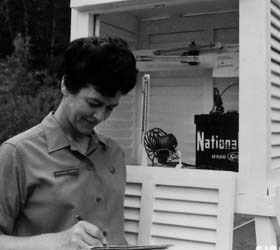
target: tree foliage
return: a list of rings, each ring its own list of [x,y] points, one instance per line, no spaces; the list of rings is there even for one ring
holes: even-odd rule
[[[8,138],[25,130],[40,122],[45,115],[51,110],[54,110],[60,100],[59,81],[58,79],[60,60],[61,55],[69,42],[70,36],[70,0],[0,0],[0,77],[0,144]]]
[[[1,27],[0,32],[0,57],[4,57],[12,52],[12,42],[16,37],[19,32],[25,38],[30,37],[30,52],[32,55],[32,61],[33,67],[50,67],[56,64],[57,59],[68,44],[70,37],[70,0],[62,0],[58,1],[52,0],[0,0],[0,23]]]
[[[47,113],[56,108],[60,100],[59,81],[56,74],[46,69],[42,69],[38,70],[34,69],[30,66],[30,60],[31,60],[29,39],[25,40],[19,34],[14,41],[14,50],[13,54],[0,62],[0,144],[4,141],[12,136],[21,132],[31,127],[40,122]]]

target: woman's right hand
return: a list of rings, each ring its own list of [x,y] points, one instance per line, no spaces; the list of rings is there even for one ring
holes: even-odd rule
[[[90,249],[91,246],[102,246],[106,244],[107,245],[106,239],[105,238],[101,230],[95,225],[88,222],[82,220],[78,222],[68,230],[58,233],[57,234],[57,243],[55,249],[56,250],[86,250]]]

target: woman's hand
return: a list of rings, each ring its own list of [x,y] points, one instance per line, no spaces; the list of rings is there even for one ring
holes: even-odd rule
[[[107,243],[105,238],[103,234],[99,228],[93,224],[89,223],[85,221],[80,221],[77,223],[69,229],[65,231],[61,232],[57,234],[58,238],[58,244],[55,250],[86,250],[90,249],[91,246],[102,246]]]
[[[0,250],[9,250],[11,249],[16,250],[88,250],[92,246],[101,246],[107,243],[105,238],[103,234],[100,229],[96,226],[92,224],[85,221],[80,221],[67,230],[62,232],[56,233],[43,234],[34,236],[26,237],[21,237],[11,236],[0,234]]]

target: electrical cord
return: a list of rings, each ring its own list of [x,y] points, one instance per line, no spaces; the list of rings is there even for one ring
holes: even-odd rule
[[[218,88],[214,87],[214,101],[213,106],[209,113],[212,114],[216,113],[220,113],[220,114],[224,113],[224,110],[222,98],[221,98],[224,93],[229,89],[234,86],[238,84],[238,82],[234,82],[236,83],[231,84],[228,86],[220,93]]]
[[[238,85],[238,82],[234,82],[236,83],[231,84],[224,89],[221,93],[220,96],[221,96],[230,88],[236,85]]]
[[[233,228],[233,232],[234,231],[242,227],[255,221],[255,219],[251,219],[251,220],[245,222]]]

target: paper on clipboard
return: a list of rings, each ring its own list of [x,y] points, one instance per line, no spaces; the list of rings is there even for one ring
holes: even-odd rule
[[[119,245],[101,246],[93,246],[89,249],[98,250],[164,250],[172,246],[172,245],[165,244],[163,245]]]

